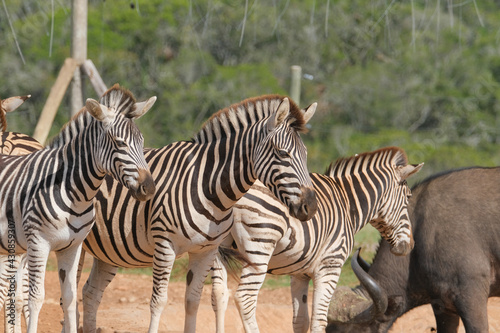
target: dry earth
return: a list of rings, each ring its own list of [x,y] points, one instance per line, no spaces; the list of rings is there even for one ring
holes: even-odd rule
[[[120,274],[112,282],[106,292],[98,313],[98,325],[103,333],[124,332],[147,332],[149,317],[149,301],[153,277],[144,275]],[[259,295],[258,320],[261,332],[292,332],[290,296],[288,287],[277,289],[263,289]],[[39,332],[60,332],[61,328],[62,311],[59,306],[59,289],[57,273],[49,271],[46,278],[46,298],[40,317]],[[184,283],[176,282],[170,284],[168,305],[163,314],[161,321],[160,332],[167,333],[182,332],[184,319],[183,298],[185,287]],[[434,319],[429,305],[412,310],[397,321],[390,333],[414,333],[431,332],[434,325]],[[206,285],[204,291],[198,315],[197,332],[215,332],[215,323],[210,301],[210,286]],[[500,333],[500,298],[491,298],[489,304],[490,333]],[[234,302],[230,301],[225,327],[228,333],[240,333],[243,329]],[[79,290],[81,300],[81,289],[84,282],[80,282]],[[85,281],[89,274],[84,273],[82,281]],[[233,280],[231,287],[234,291],[235,284]],[[462,326],[458,332],[464,332]],[[4,318],[0,318],[2,324]]]

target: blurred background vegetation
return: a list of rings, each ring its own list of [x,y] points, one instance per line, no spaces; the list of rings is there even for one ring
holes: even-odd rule
[[[303,73],[300,107],[318,101],[318,109],[304,138],[309,150],[309,167],[312,172],[322,172],[336,158],[392,145],[406,149],[411,163],[425,162],[425,166],[411,184],[439,171],[473,165],[492,166],[500,164],[499,144],[500,138],[500,55],[500,1],[359,0],[247,1],[225,0],[142,0],[117,1],[89,0],[88,37],[88,58],[92,59],[107,85],[118,83],[132,91],[139,100],[155,95],[159,98],[152,111],[139,120],[148,146],[159,147],[175,141],[190,139],[210,115],[220,109],[249,97],[271,93],[288,94],[290,87],[290,66],[300,65]],[[48,94],[66,57],[70,57],[71,19],[71,0],[9,0],[0,11],[0,74],[3,79],[0,97],[29,93],[33,97],[18,111],[8,115],[9,130],[32,134]],[[54,136],[69,119],[69,98],[68,93],[49,135]],[[87,79],[86,97],[97,98]]]

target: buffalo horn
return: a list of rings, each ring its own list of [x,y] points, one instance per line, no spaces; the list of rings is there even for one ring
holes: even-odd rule
[[[359,255],[360,249],[358,249],[356,253],[357,253],[357,262],[365,272],[368,272],[371,266],[369,263],[360,256]]]
[[[360,259],[361,260],[359,255],[360,249],[358,249],[354,254],[351,261],[351,266],[355,274],[359,280],[361,284],[365,289],[368,293],[373,301],[373,306],[369,310],[371,319],[374,316],[385,313],[387,309],[388,303],[388,299],[386,293],[380,287],[374,279],[362,268],[363,264],[360,263]],[[362,316],[366,318],[357,318],[363,321],[367,320],[366,313]]]

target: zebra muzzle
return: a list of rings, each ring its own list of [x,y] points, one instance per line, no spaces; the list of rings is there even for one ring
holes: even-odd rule
[[[134,198],[141,201],[145,201],[151,199],[155,193],[156,190],[155,183],[150,172],[145,169],[141,169],[138,171],[139,175],[137,181],[137,188],[130,188],[131,193]]]
[[[409,254],[413,248],[414,246],[414,241],[412,236],[409,240],[401,240],[399,241],[391,247],[391,252],[396,255],[401,256],[405,256]]]
[[[301,190],[302,194],[299,201],[292,206],[291,212],[293,216],[301,221],[307,221],[313,217],[317,210],[317,201],[315,192],[312,188],[301,186]]]

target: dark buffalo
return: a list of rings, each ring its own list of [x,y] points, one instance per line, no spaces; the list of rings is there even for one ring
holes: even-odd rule
[[[389,245],[382,241],[371,267],[355,254],[352,260],[352,266],[361,283],[356,289],[337,288],[330,306],[328,332],[387,332],[396,319],[413,308],[426,304],[431,304],[434,312],[438,333],[457,332],[460,317],[463,321],[466,332],[488,332],[487,303],[488,297],[500,296],[500,168],[469,168],[436,175],[422,182],[413,189],[409,209],[414,235],[415,247],[408,257],[398,257],[391,254]]]

